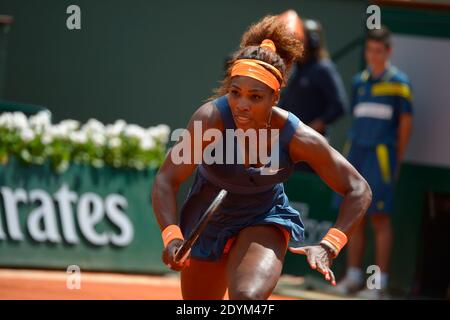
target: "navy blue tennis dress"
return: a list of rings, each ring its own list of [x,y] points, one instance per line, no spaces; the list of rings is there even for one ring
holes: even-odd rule
[[[225,245],[230,238],[234,237],[244,228],[255,225],[275,224],[284,229],[291,235],[291,243],[301,243],[304,238],[304,226],[301,220],[299,212],[290,206],[289,201],[284,191],[283,182],[287,180],[294,169],[294,164],[289,157],[288,145],[300,121],[294,114],[290,113],[283,127],[279,132],[279,169],[276,174],[266,175],[261,175],[260,168],[252,167],[245,168],[244,164],[220,164],[214,163],[209,165],[205,163],[198,165],[195,175],[195,180],[181,209],[180,216],[180,226],[184,236],[187,237],[205,211],[221,189],[226,189],[228,193],[218,211],[212,218],[191,250],[191,256],[198,259],[213,261],[218,260],[223,253]],[[224,129],[236,129],[227,97],[223,96],[212,101],[221,113]],[[222,138],[226,139],[225,133]]]

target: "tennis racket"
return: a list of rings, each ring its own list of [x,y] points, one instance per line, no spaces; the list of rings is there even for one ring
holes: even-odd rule
[[[217,211],[224,199],[227,194],[226,190],[222,189],[218,194],[204,213],[199,220],[197,224],[191,232],[188,238],[184,241],[182,245],[178,250],[175,256],[174,261],[177,263],[184,261],[187,257],[191,249],[195,242],[203,231],[212,217]]]

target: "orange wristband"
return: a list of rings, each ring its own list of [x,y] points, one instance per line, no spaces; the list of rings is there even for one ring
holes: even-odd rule
[[[346,234],[341,231],[335,228],[331,228],[324,237],[321,242],[329,246],[327,247],[332,247],[332,249],[334,249],[335,256],[337,256],[341,250],[346,244],[348,240]]]
[[[168,225],[162,232],[162,237],[164,245],[164,247],[167,247],[168,243],[175,239],[179,239],[184,240],[183,234],[182,234],[181,230],[178,225],[172,224],[173,225]]]

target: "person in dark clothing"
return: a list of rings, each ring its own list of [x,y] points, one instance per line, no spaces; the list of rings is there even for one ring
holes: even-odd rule
[[[322,34],[322,28],[319,22],[312,20],[306,20],[302,23],[303,27],[303,33],[297,33],[300,37],[304,37],[305,50],[303,57],[296,61],[286,87],[281,94],[280,103],[281,107],[293,113],[309,126],[318,132],[325,136],[329,135],[329,125],[334,122],[345,114],[345,107],[347,99],[343,82],[335,66],[329,57]],[[312,171],[306,164],[301,163],[297,165],[297,169],[301,171]],[[302,20],[297,16],[300,21]]]
[[[303,23],[305,50],[304,55],[294,64],[292,72],[286,88],[282,93],[280,103],[283,107],[297,115],[302,121],[320,133],[326,136],[327,130],[327,126],[334,122],[345,113],[346,95],[343,82],[335,66],[329,57],[322,34],[322,29],[319,22],[312,20],[307,20]]]
[[[297,63],[294,69],[290,82],[282,95],[281,103],[283,107],[295,114],[305,123],[320,133],[326,135],[328,125],[334,122],[345,113],[344,105],[346,97],[342,81],[333,63],[329,59],[324,59],[319,61],[310,61],[304,64]]]

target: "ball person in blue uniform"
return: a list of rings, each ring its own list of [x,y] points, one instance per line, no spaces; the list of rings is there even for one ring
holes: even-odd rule
[[[318,133],[301,122],[296,116],[276,106],[279,99],[280,88],[285,85],[286,74],[293,62],[302,54],[302,44],[276,16],[267,16],[251,26],[241,39],[240,48],[233,57],[226,77],[213,98],[196,110],[187,126],[187,134],[170,149],[164,163],[157,174],[152,192],[152,201],[154,212],[161,229],[164,246],[162,260],[171,269],[181,271],[181,286],[183,299],[223,299],[227,290],[230,299],[267,299],[275,287],[281,273],[284,259],[289,243],[295,243],[294,247],[289,248],[292,252],[306,255],[309,264],[334,285],[335,279],[331,267],[332,260],[336,257],[363,216],[371,200],[370,187],[357,170]],[[335,224],[319,244],[305,247],[297,247],[303,240],[303,226],[299,212],[292,208],[284,191],[283,184],[294,170],[294,164],[300,161],[307,161],[329,186],[345,198]],[[267,141],[271,161],[277,158],[279,164],[276,168],[261,158],[261,144],[252,145],[246,142],[239,146],[244,155],[256,156],[258,161],[251,162],[247,156],[243,163],[219,161],[210,163],[204,160],[199,164],[193,161],[199,150],[202,156],[213,144],[223,140],[228,147],[228,137],[226,133],[217,139],[203,139],[195,142],[195,130],[199,123],[204,131],[214,129],[216,133],[241,130],[245,133],[269,128],[271,137]],[[183,240],[191,231],[201,215],[221,189],[226,189],[228,193],[218,212],[213,217],[193,247],[187,260],[176,262],[174,257]],[[195,179],[178,215],[176,196],[179,187],[191,174],[195,174]],[[178,163],[178,152],[187,140],[190,147],[187,153],[190,161]]]
[[[410,83],[406,75],[388,62],[391,54],[391,38],[389,30],[383,26],[382,28],[368,31],[365,43],[365,57],[368,68],[356,75],[353,80],[351,109],[353,120],[349,133],[349,137],[343,152],[346,157],[365,178],[371,187],[373,194],[373,200],[367,212],[373,226],[375,238],[375,263],[381,268],[381,290],[372,290],[364,289],[358,295],[369,298],[379,298],[386,292],[388,281],[388,274],[393,238],[391,219],[393,208],[393,201],[394,185],[399,173],[400,164],[403,158],[412,127],[412,96]],[[365,219],[356,229],[355,234],[349,244],[347,254],[348,269],[345,277],[338,285],[336,289],[343,293],[353,293],[361,289],[364,285],[362,265],[363,261],[365,237]]]

